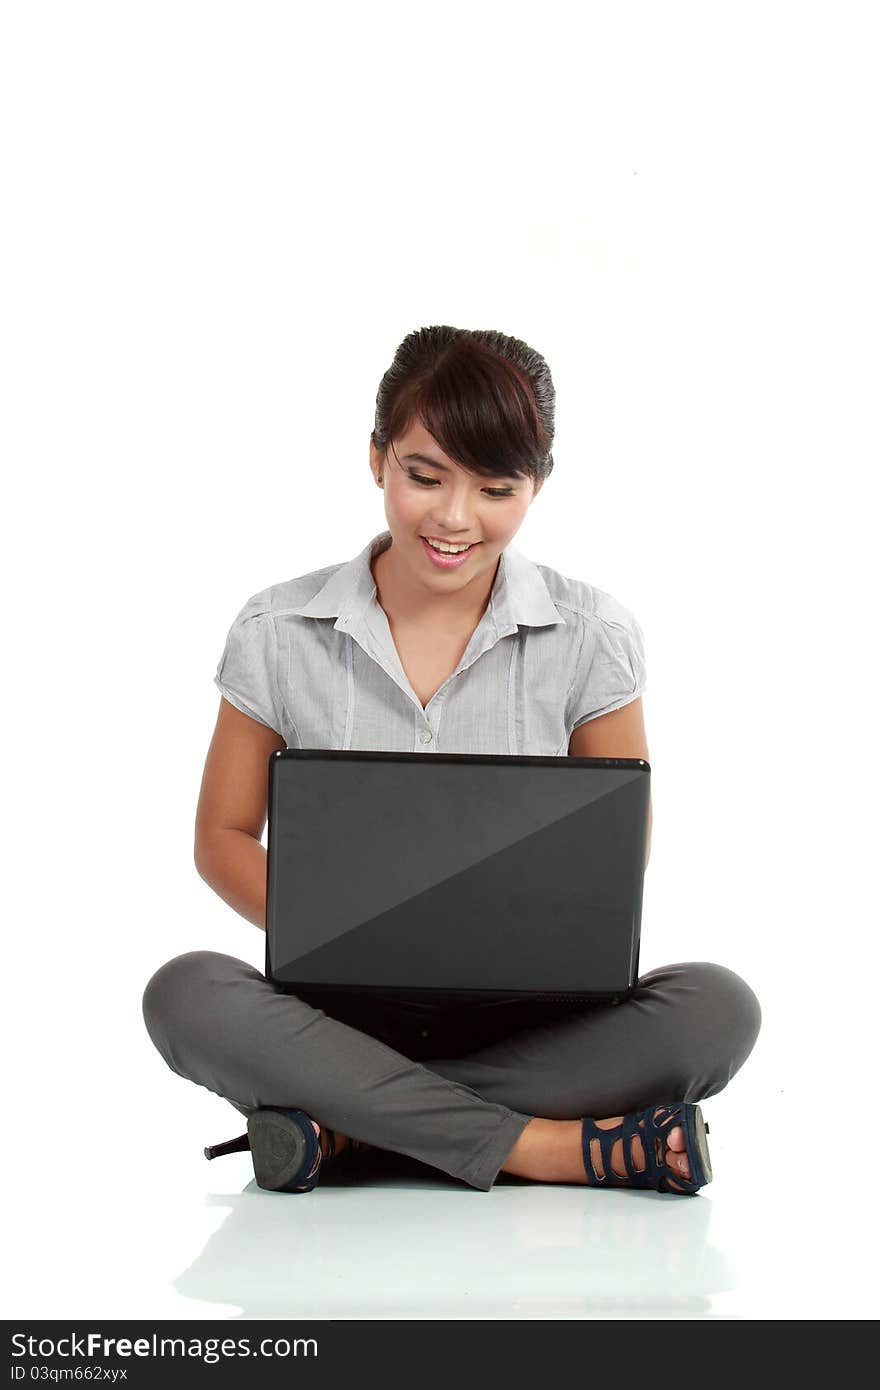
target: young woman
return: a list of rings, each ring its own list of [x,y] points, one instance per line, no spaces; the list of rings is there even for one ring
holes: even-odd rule
[[[643,719],[644,647],[638,622],[612,595],[526,559],[511,544],[553,465],[555,391],[545,359],[522,341],[496,332],[436,326],[408,334],[379,385],[369,466],[383,495],[388,526],[354,559],[269,587],[248,600],[233,623],[214,681],[223,695],[205,766],[196,818],[195,861],[201,877],[243,917],[265,929],[267,760],[284,746],[649,758]],[[247,1135],[206,1150],[207,1156],[250,1148],[258,1185],[277,1191],[312,1191],[323,1167],[370,1147],[409,1155],[485,1192],[501,1171],[535,1181],[642,1187],[691,1195],[712,1178],[699,1100],[720,1092],[751,1052],[760,1027],[760,1006],[750,987],[727,967],[705,962],[675,964],[647,973],[624,1003],[569,1008],[518,999],[490,1005],[430,1006],[415,1000],[356,1001],[279,992],[252,965],[219,952],[191,951],[161,965],[147,985],[142,1006],[148,1033],[171,1069],[229,1100],[248,1120]]]

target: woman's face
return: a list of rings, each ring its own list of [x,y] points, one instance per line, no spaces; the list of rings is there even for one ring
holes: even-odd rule
[[[381,473],[385,510],[397,563],[406,563],[415,577],[432,588],[446,592],[469,585],[475,578],[494,576],[502,550],[513,540],[542,484],[535,486],[531,477],[481,477],[467,472],[442,452],[434,437],[418,422],[388,448],[386,459],[370,444],[371,469],[377,482]],[[470,545],[463,558],[448,565],[428,547],[426,538]]]

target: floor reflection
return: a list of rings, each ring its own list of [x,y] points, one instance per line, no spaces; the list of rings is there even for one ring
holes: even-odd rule
[[[250,1179],[242,1191],[208,1197],[209,1205],[229,1212],[195,1260],[173,1283],[180,1295],[197,1301],[236,1307],[238,1318],[505,1318],[712,1317],[712,1296],[735,1288],[729,1262],[708,1241],[712,1202],[704,1193],[692,1198],[630,1190],[600,1192],[574,1185],[541,1185],[502,1175],[489,1194],[475,1191],[416,1161],[389,1154],[364,1156],[348,1175],[326,1173],[318,1190],[299,1196],[264,1192]]]

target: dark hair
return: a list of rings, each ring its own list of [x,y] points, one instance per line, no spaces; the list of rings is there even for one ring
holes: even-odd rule
[[[549,475],[553,467],[551,448],[554,436],[555,390],[545,358],[525,342],[495,330],[468,330],[437,324],[410,332],[398,347],[392,363],[383,376],[376,399],[375,425],[370,441],[382,453],[418,418],[444,451],[462,467],[481,476],[531,476],[536,484]]]

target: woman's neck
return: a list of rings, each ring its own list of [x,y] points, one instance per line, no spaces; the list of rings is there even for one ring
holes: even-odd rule
[[[412,583],[412,579],[400,575],[395,568],[392,544],[372,558],[370,567],[376,587],[378,601],[392,625],[438,631],[448,634],[474,631],[487,608],[494,583],[495,574],[490,575],[475,591],[471,586],[447,595],[437,595]]]

